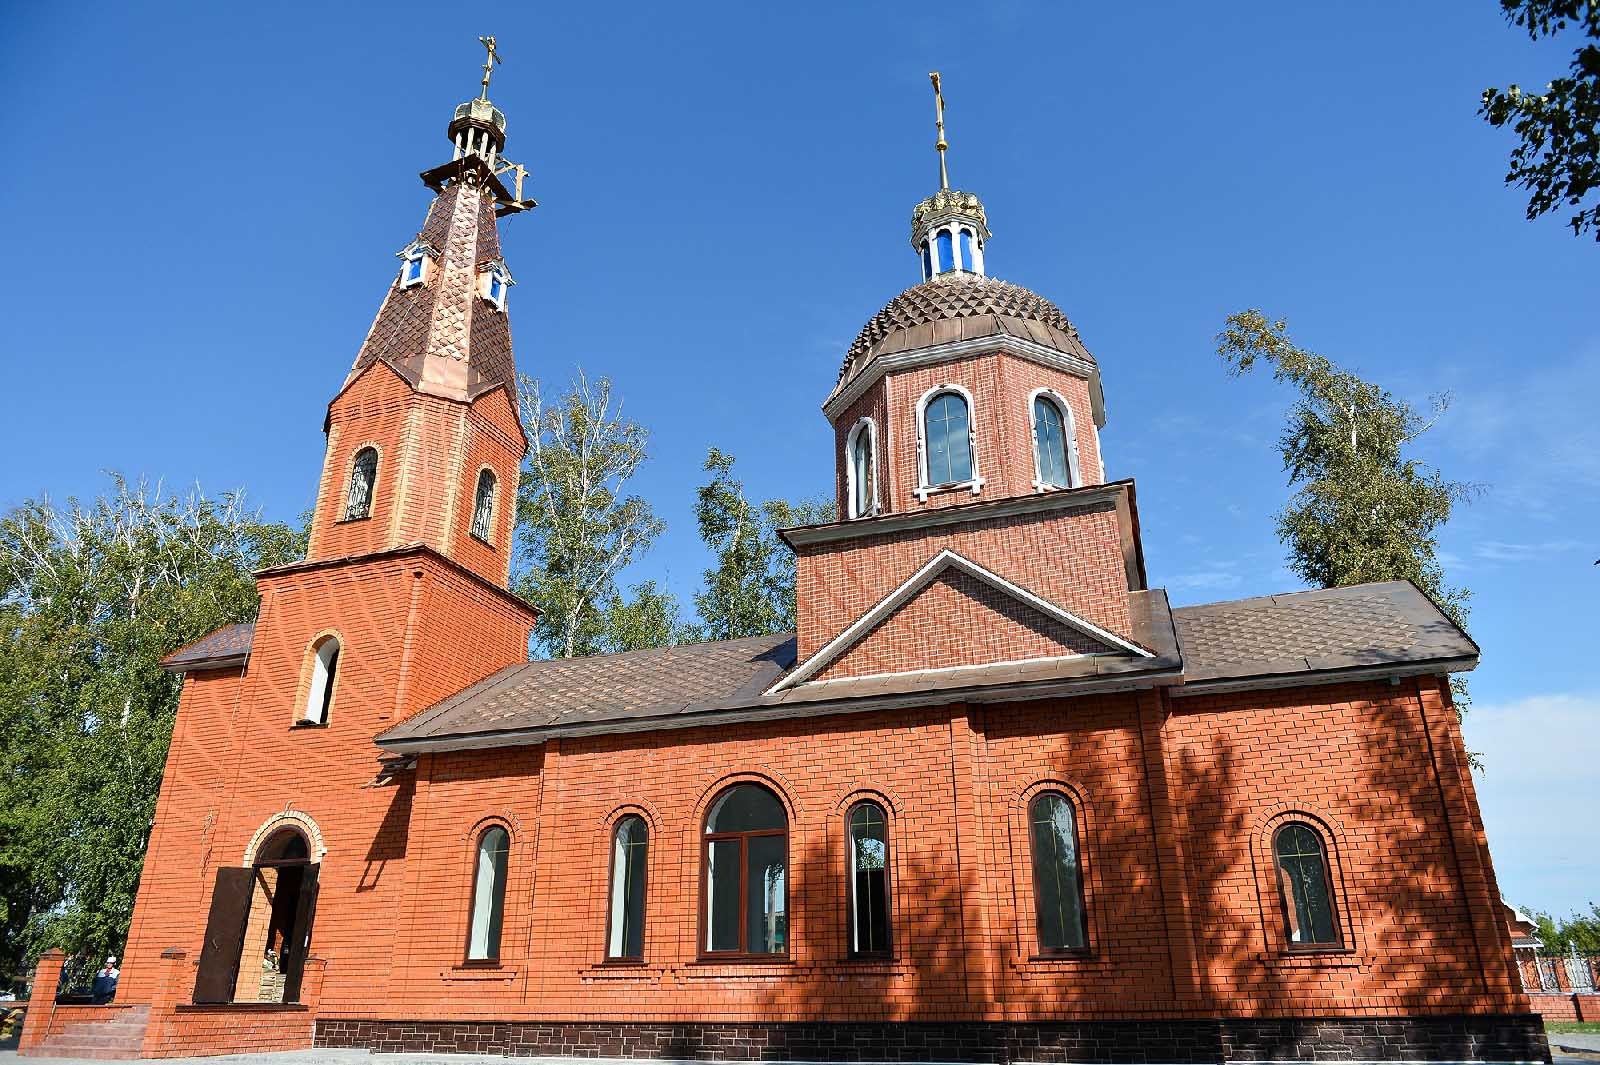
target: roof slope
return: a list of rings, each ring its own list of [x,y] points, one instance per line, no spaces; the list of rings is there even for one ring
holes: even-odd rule
[[[216,668],[242,664],[249,654],[253,642],[254,622],[227,625],[180,648],[162,660],[160,666],[171,672],[184,672],[197,669]]]
[[[539,729],[620,719],[659,717],[751,702],[795,664],[794,634],[782,634],[579,658],[538,661],[506,667],[475,685],[407,719],[378,737],[380,743],[511,730]]]
[[[1363,667],[1475,658],[1480,648],[1410,581],[1392,581],[1174,608],[1173,615],[1183,656],[1186,684],[1216,680],[1279,676]]]

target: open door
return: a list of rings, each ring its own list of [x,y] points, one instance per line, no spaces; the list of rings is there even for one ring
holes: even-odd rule
[[[252,898],[254,870],[249,868],[219,868],[217,872],[193,996],[194,1003],[226,1003],[232,1001]]]
[[[283,1001],[287,1003],[299,1002],[305,962],[309,949],[318,893],[319,864],[304,865],[293,925],[293,937],[284,966],[285,979]]]

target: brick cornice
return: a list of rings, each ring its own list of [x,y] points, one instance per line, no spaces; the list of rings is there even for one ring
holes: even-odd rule
[[[285,575],[416,556],[427,557],[441,564],[533,618],[538,618],[538,609],[513,593],[489,580],[434,548],[424,543],[413,543],[398,547],[360,555],[297,562],[258,571],[254,574],[258,584]]]

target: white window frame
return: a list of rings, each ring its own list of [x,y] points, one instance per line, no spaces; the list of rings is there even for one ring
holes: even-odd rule
[[[497,310],[504,312],[508,301],[509,288],[516,284],[503,260],[496,259],[490,263],[488,268],[480,275],[479,294]],[[494,295],[495,283],[499,284],[500,290],[498,298]]]
[[[918,400],[915,412],[918,447],[918,486],[913,490],[919,501],[925,502],[930,494],[965,489],[978,496],[985,481],[980,472],[976,430],[977,412],[972,393],[960,384],[944,383],[930,389]],[[948,393],[959,394],[966,401],[969,417],[969,453],[971,461],[971,477],[965,481],[934,485],[929,483],[925,415],[927,406],[939,396]]]
[[[1033,390],[1027,401],[1027,415],[1030,439],[1030,449],[1033,453],[1034,465],[1033,487],[1037,492],[1084,487],[1073,409],[1064,396],[1053,388],[1044,387]],[[1062,414],[1065,449],[1070,485],[1058,485],[1044,480],[1038,447],[1036,416],[1036,403],[1042,397],[1054,404]]]
[[[400,289],[404,289],[427,283],[431,277],[434,257],[437,253],[425,241],[415,241],[397,254],[402,260],[402,268],[398,284]],[[407,277],[411,266],[418,263],[422,265],[416,277]]]
[[[846,513],[851,520],[876,516],[881,508],[879,491],[880,467],[875,424],[870,417],[863,417],[856,422],[847,435],[845,446],[846,495]],[[864,430],[867,434],[872,456],[871,470],[872,476],[870,510],[866,513],[856,513],[856,468],[854,460],[855,449],[860,436]]]

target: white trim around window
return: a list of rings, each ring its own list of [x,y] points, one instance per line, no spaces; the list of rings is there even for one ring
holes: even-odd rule
[[[852,519],[871,517],[880,513],[879,474],[879,456],[875,422],[869,417],[861,417],[847,434],[844,458],[846,481],[846,514]],[[869,507],[865,513],[858,513],[856,505],[857,493],[855,451],[862,432],[866,433],[871,456],[870,472],[871,478]]]
[[[1084,487],[1073,408],[1063,395],[1054,389],[1045,387],[1034,390],[1027,399],[1027,414],[1030,438],[1029,444],[1033,454],[1035,474],[1032,484],[1036,491]],[[1042,397],[1054,405],[1062,415],[1064,441],[1070,484],[1062,485],[1046,482],[1043,477],[1039,453],[1035,411],[1037,400]]]
[[[978,495],[985,482],[979,471],[978,452],[976,445],[976,407],[971,392],[960,384],[946,383],[931,388],[918,400],[915,411],[917,443],[918,485],[913,489],[918,499],[923,502],[933,493],[967,488],[974,495]],[[967,480],[936,485],[930,484],[928,475],[925,413],[928,405],[939,396],[948,393],[960,394],[967,406],[968,422],[968,441],[971,475]]]

